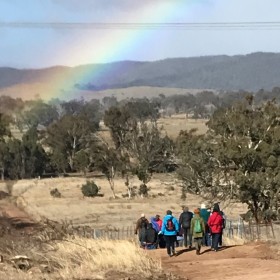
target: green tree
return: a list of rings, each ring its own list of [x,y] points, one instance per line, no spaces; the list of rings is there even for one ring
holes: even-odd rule
[[[255,219],[258,222],[263,219],[270,219],[279,214],[279,204],[280,198],[279,193],[280,183],[279,179],[280,163],[278,160],[279,155],[280,131],[280,109],[278,105],[272,102],[268,102],[260,106],[255,106],[252,97],[248,97],[246,102],[237,104],[229,108],[216,111],[208,122],[209,131],[207,135],[203,136],[195,136],[183,131],[178,139],[179,143],[178,148],[178,155],[181,155],[182,164],[182,168],[189,171],[186,174],[182,173],[181,175],[189,189],[206,196],[210,194],[214,197],[231,198],[247,204]],[[203,181],[203,177],[210,178],[210,183]],[[195,144],[193,151],[191,149],[191,143]],[[183,155],[185,151],[189,152]],[[195,138],[199,138],[198,142]]]
[[[40,176],[44,173],[47,163],[47,156],[40,142],[39,142],[37,129],[36,127],[32,127],[23,135],[21,144],[22,146],[22,160],[24,167],[25,172],[24,177],[30,178],[38,176]]]
[[[105,111],[104,120],[104,124],[110,129],[110,133],[116,148],[117,149],[124,148],[124,144],[126,141],[126,135],[137,127],[137,121],[131,114],[127,107],[111,107],[109,110]]]
[[[91,153],[94,158],[94,164],[95,168],[101,171],[105,176],[108,181],[111,190],[114,198],[116,198],[115,189],[115,182],[114,184],[115,177],[118,172],[121,173],[123,168],[123,161],[121,157],[121,154],[114,148],[116,147],[110,147],[108,143],[107,144],[104,140],[100,140],[98,144],[95,144],[92,148]]]
[[[169,136],[164,136],[162,130],[158,128],[156,122],[152,122],[148,123],[138,123],[137,127],[128,134],[125,143],[129,156],[131,160],[132,171],[145,186],[150,180],[154,172],[160,165],[164,165],[172,159],[173,155],[173,142],[167,137]]]
[[[65,172],[67,168],[66,162],[71,171],[75,171],[74,168],[74,164],[77,153],[79,153],[84,150],[88,149],[89,146],[93,138],[99,124],[92,122],[91,118],[88,118],[86,113],[81,113],[76,115],[66,115],[64,116],[56,122],[47,127],[47,130],[44,143],[49,147],[52,160],[52,162],[56,165],[57,169],[61,169]]]
[[[23,127],[27,126],[29,128],[40,125],[47,126],[53,122],[54,121],[58,119],[59,115],[55,106],[45,103],[42,100],[38,99],[40,100],[30,101],[26,104],[25,109],[21,114],[21,126]]]

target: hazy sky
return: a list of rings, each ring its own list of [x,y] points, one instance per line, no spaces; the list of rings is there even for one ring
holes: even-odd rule
[[[37,68],[55,65],[68,65],[72,66],[81,64],[100,63],[123,60],[149,61],[173,57],[185,57],[224,54],[228,55],[241,54],[246,54],[259,51],[268,52],[280,52],[280,0],[274,0],[0,0],[0,66],[7,66],[25,68]],[[221,22],[225,23],[254,22],[279,22],[277,26],[267,27],[263,25],[228,27],[224,24],[216,28],[207,25],[200,29],[196,27],[185,26],[181,29],[177,27],[163,26],[162,23],[218,23]],[[94,27],[82,24],[85,23],[161,23],[155,28],[151,28],[151,24],[143,27],[128,25],[123,26],[115,25]]]

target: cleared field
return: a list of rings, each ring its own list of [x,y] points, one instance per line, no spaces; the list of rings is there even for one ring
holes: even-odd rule
[[[178,95],[195,94],[204,90],[205,89],[192,89],[174,88],[152,87],[147,86],[112,89],[97,91],[81,90],[72,87],[68,88],[58,88],[56,84],[48,83],[31,83],[29,84],[19,84],[12,86],[0,89],[0,95],[7,95],[13,98],[21,98],[24,100],[30,100],[40,98],[47,101],[54,96],[63,100],[80,99],[82,98],[86,100],[97,99],[101,99],[105,97],[115,96],[118,100],[122,100],[128,98],[141,98],[145,97],[150,98],[157,97],[161,94],[164,94],[165,96]]]
[[[177,137],[178,136],[180,131],[183,130],[197,129],[197,133],[200,134],[205,134],[208,129],[206,125],[207,120],[203,119],[195,119],[185,118],[185,114],[181,114],[183,115],[175,115],[169,118],[161,118],[158,120],[158,124],[163,126],[164,130],[166,131],[168,136],[173,139]]]
[[[117,199],[113,199],[107,180],[104,178],[94,178],[95,183],[101,187],[101,191],[105,197],[87,198],[83,197],[81,190],[81,186],[86,182],[85,178],[72,177],[66,178],[54,178],[38,180],[23,180],[19,181],[14,184],[12,193],[16,198],[17,205],[37,220],[44,218],[59,221],[71,221],[77,225],[88,225],[97,228],[104,228],[108,226],[119,228],[133,226],[141,213],[145,213],[148,219],[158,213],[163,217],[168,209],[172,210],[174,215],[178,217],[181,212],[182,205],[187,205],[192,209],[198,207],[200,203],[205,201],[198,196],[189,194],[184,202],[181,198],[181,182],[172,175],[164,174],[156,174],[148,185],[151,189],[149,198],[145,198],[137,197],[131,200],[123,197],[126,193],[126,189],[123,179],[119,178],[115,179],[115,186]],[[240,213],[244,213],[246,207],[240,204],[236,204],[223,208],[228,217],[237,218]],[[50,189],[57,188],[62,194],[62,198],[53,198],[50,194]],[[139,186],[140,182],[135,178],[131,178],[131,185]],[[0,183],[0,189],[6,190],[5,183]]]

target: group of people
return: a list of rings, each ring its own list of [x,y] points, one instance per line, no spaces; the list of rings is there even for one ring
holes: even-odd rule
[[[201,207],[194,209],[193,213],[189,211],[188,207],[184,206],[183,211],[180,215],[179,219],[173,216],[171,210],[167,210],[165,217],[161,220],[160,215],[153,216],[149,222],[143,213],[136,223],[135,234],[138,234],[139,238],[140,246],[147,249],[165,248],[167,249],[167,253],[170,257],[176,255],[175,246],[179,246],[178,241],[182,237],[184,247],[192,250],[193,242],[198,256],[200,254],[201,246],[211,246],[211,250],[217,252],[222,245],[222,236],[225,225],[225,218],[224,213],[220,210],[219,203],[214,203],[212,210],[206,208],[205,204],[201,204]]]

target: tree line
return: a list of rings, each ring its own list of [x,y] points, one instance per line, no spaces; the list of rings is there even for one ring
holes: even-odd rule
[[[72,100],[64,103],[57,100],[47,103],[40,100],[34,100],[26,103],[6,97],[0,97],[7,102],[5,107],[1,101],[0,128],[0,173],[2,179],[13,179],[32,178],[46,174],[62,174],[77,172],[87,173],[96,170],[101,171],[107,179],[113,195],[115,197],[114,178],[121,175],[127,188],[127,196],[132,198],[136,190],[130,183],[130,175],[136,175],[142,183],[138,191],[143,196],[148,194],[148,183],[155,172],[169,172],[176,171],[184,183],[182,190],[182,199],[189,192],[201,195],[210,201],[215,199],[239,201],[247,204],[251,214],[257,221],[276,219],[280,216],[279,200],[280,186],[280,116],[279,97],[270,100],[264,92],[263,99],[251,94],[242,95],[239,91],[240,98],[234,98],[234,102],[226,106],[220,106],[209,116],[207,134],[198,135],[194,129],[181,131],[176,140],[171,140],[163,129],[156,124],[161,112],[157,102],[146,99],[133,99],[120,103],[111,98],[102,101],[92,100],[87,102],[83,100]],[[100,125],[102,121],[109,130],[111,136],[106,138],[101,132],[102,127]],[[23,134],[17,137],[11,130],[16,127]]]

